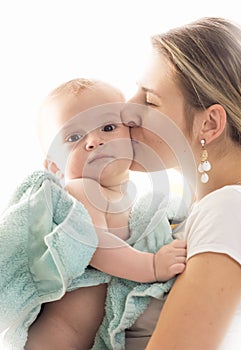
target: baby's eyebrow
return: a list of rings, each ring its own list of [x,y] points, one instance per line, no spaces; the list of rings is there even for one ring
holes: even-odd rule
[[[67,134],[74,132],[83,132],[84,130],[80,127],[79,127],[78,123],[72,123],[71,125],[67,125],[62,127],[61,130],[62,133]]]
[[[103,120],[115,122],[121,121],[121,118],[120,113],[112,112],[114,113],[110,112],[106,112],[100,115],[100,120],[102,120],[103,122]]]
[[[81,128],[78,127],[78,125],[71,124],[73,125],[70,125],[62,127],[60,131],[62,139],[64,140],[68,137],[74,134],[78,134],[82,135],[82,136],[86,134],[86,131]]]

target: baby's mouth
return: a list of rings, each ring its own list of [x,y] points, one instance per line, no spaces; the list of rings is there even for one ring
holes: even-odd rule
[[[114,159],[114,156],[109,155],[105,154],[97,154],[89,158],[88,163],[89,164],[94,163],[92,162],[100,160],[105,159]]]

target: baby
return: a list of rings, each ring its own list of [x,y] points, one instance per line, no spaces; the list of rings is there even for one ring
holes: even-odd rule
[[[125,242],[130,236],[128,223],[133,203],[133,199],[128,192],[129,171],[133,158],[133,150],[128,126],[123,125],[120,116],[120,110],[124,102],[124,98],[121,92],[105,82],[85,79],[74,79],[54,89],[47,97],[40,111],[39,126],[39,136],[46,158],[44,162],[46,168],[57,175],[64,184],[66,191],[84,205],[92,219],[98,238],[98,247],[90,262],[92,267],[111,275],[139,282],[147,282],[166,281],[185,270],[186,245],[183,241],[175,240],[161,248],[156,254],[140,251],[133,248]],[[103,318],[106,293],[106,284],[96,286],[76,289],[75,291],[66,293],[61,300],[45,304],[38,318],[30,328],[26,349],[36,350],[41,349],[88,349],[92,346],[96,332]]]

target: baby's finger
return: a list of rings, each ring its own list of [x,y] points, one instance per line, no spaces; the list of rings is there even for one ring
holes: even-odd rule
[[[171,244],[172,244],[173,247],[178,248],[186,248],[187,244],[186,241],[177,239],[173,240]]]
[[[186,257],[184,256],[177,256],[175,259],[175,263],[182,263],[186,264]]]
[[[170,273],[174,276],[181,273],[185,270],[185,266],[187,266],[183,263],[179,263],[172,265],[170,268]]]
[[[185,256],[186,258],[187,254],[187,250],[184,248],[180,249],[179,247],[179,249],[175,249],[175,255],[178,256]]]

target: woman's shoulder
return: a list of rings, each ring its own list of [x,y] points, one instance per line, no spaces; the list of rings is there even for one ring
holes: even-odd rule
[[[194,204],[187,221],[188,227],[194,223],[200,227],[205,225],[211,227],[215,226],[216,227],[222,225],[226,226],[241,225],[241,217],[240,213],[241,207],[241,186],[235,185],[230,186],[225,186],[219,189],[212,192],[204,197],[198,202]]]
[[[204,210],[209,208],[212,207],[212,211],[223,210],[232,209],[230,208],[235,209],[235,208],[240,209],[241,201],[241,186],[239,185],[228,185],[214,191],[210,193],[204,197],[198,202],[194,205],[193,210],[194,211]],[[236,206],[239,205],[239,207]]]
[[[240,213],[241,209],[241,186],[226,186],[213,192],[206,196],[196,204],[194,206],[187,220],[185,228],[186,237],[188,242],[188,258],[198,253],[210,251],[212,252],[228,254],[241,264],[241,238],[240,234],[241,226],[241,217]]]

